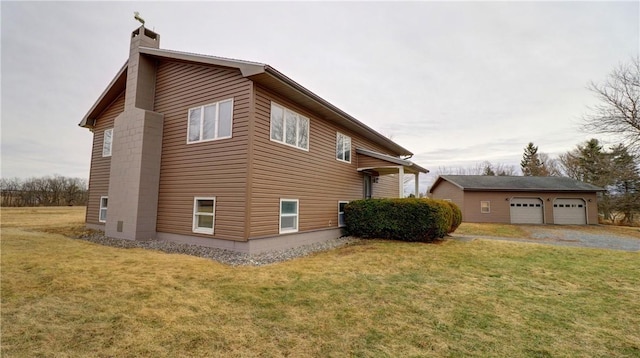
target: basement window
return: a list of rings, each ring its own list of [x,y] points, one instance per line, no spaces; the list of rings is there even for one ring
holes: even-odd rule
[[[106,222],[107,217],[108,197],[103,195],[100,199],[99,216],[99,222]]]
[[[481,201],[480,203],[481,209],[481,213],[490,213],[490,201]]]
[[[202,106],[189,109],[188,118],[188,134],[187,143],[193,143],[214,140],[232,138],[232,123],[233,99],[228,99],[222,101]]]
[[[309,147],[309,118],[301,115],[284,107],[272,102],[271,104],[270,127],[270,140],[276,142],[308,151]]]
[[[339,201],[338,204],[338,225],[339,227],[343,227],[346,226],[344,215],[344,209],[345,207],[348,203],[348,201]]]
[[[282,233],[297,232],[298,230],[298,207],[299,201],[296,199],[280,199],[280,222],[279,233],[282,234]]]
[[[193,232],[197,233],[208,234],[214,234],[214,228],[215,206],[216,198],[214,197],[195,197],[194,200],[193,229]]]

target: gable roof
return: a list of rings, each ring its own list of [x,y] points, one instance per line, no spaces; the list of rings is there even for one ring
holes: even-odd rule
[[[140,54],[159,59],[166,59],[198,64],[205,64],[225,67],[239,70],[243,77],[249,79],[274,92],[286,97],[318,114],[320,118],[328,120],[362,135],[366,138],[375,142],[400,156],[411,156],[413,153],[351,116],[270,66],[266,64],[254,62],[163,49],[139,47]],[[127,63],[125,64],[81,121],[78,126],[92,128],[98,116],[126,89]]]
[[[545,192],[587,192],[604,191],[605,189],[597,186],[566,177],[545,177],[523,176],[494,176],[472,175],[440,175],[428,191],[430,192],[442,182],[446,181],[456,186],[464,191],[512,191]]]

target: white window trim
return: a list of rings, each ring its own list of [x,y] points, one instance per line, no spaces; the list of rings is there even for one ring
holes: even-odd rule
[[[270,125],[269,136],[271,141],[291,147],[309,152],[310,140],[310,125],[311,121],[309,117],[303,115],[277,103],[272,101],[271,104],[271,108],[274,106],[280,107],[283,111],[283,132],[282,141],[273,138],[271,134],[272,134],[273,124],[271,118],[271,109],[270,112]],[[302,147],[295,145],[290,144],[286,142],[286,111],[292,112],[298,116],[307,120],[307,147]],[[300,122],[299,119],[296,123],[296,133],[299,133]],[[296,137],[296,142],[298,141]]]
[[[338,227],[345,227],[346,225],[345,223],[341,224],[340,223],[340,215],[342,214],[344,218],[344,211],[340,211],[340,205],[343,204],[347,204],[350,202],[348,201],[338,201]]]
[[[107,218],[108,204],[108,196],[102,196],[100,197],[99,210],[99,222],[104,223],[105,223]],[[107,206],[103,207],[103,199],[107,199]],[[105,217],[103,221],[102,216],[102,215],[103,209],[105,214],[104,217]]]
[[[106,129],[103,133],[102,157],[110,157],[112,156],[113,138],[113,128],[108,128],[110,129]],[[106,133],[109,132],[110,134],[110,141],[108,145],[108,149],[106,146],[107,142],[106,141],[107,136]]]
[[[480,201],[480,207],[481,213],[486,214],[490,213],[491,211],[491,206],[490,201]],[[486,203],[486,211],[484,210],[485,208],[484,206],[483,208],[483,203]]]
[[[215,222],[215,216],[216,206],[217,202],[216,197],[194,197],[193,212],[193,218],[192,231],[195,233],[210,234],[214,234]],[[199,200],[213,200],[213,213],[197,213],[197,205]],[[212,221],[212,228],[203,228],[197,226],[198,222],[197,219],[198,215],[212,216],[213,220]]]
[[[300,215],[299,199],[287,199],[281,198],[280,201],[278,224],[279,228],[279,234],[299,232],[299,213]],[[296,202],[296,214],[282,214],[282,202]],[[284,230],[282,227],[282,220],[281,222],[282,217],[294,217],[294,215],[296,219],[295,224],[295,229],[285,228]]]
[[[200,106],[193,107],[188,109],[187,114],[187,144],[199,143],[219,140],[232,138],[233,128],[233,122],[234,100],[233,98],[229,98],[221,101],[210,103]],[[212,105],[216,105],[216,109],[214,129],[214,137],[210,139],[201,139],[190,141],[190,114],[192,110],[200,108],[200,138],[202,138],[204,123],[204,108]],[[220,103],[231,102],[231,131],[229,136],[221,137],[218,136],[219,124],[219,119]]]
[[[336,137],[336,160],[346,163],[351,163],[352,152],[351,148],[352,146],[351,137],[339,132],[337,132]],[[343,149],[342,154],[344,158],[346,152],[344,144],[345,139],[348,139],[349,145],[348,147],[349,151],[349,159],[348,161],[343,159],[338,158],[338,139],[341,135],[343,138]]]

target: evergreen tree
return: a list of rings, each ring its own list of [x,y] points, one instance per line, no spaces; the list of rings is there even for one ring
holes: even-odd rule
[[[544,165],[541,161],[538,152],[538,147],[531,142],[524,149],[523,158],[520,163],[523,175],[526,176],[548,176],[548,172]]]
[[[491,163],[489,162],[484,162],[484,166],[483,173],[482,175],[487,176],[495,176],[496,174],[492,167]]]
[[[640,158],[630,153],[628,148],[621,144],[614,147],[609,151],[605,151],[597,139],[591,139],[575,149],[560,156],[560,163],[566,175],[572,178],[588,183],[605,188],[605,192],[599,194],[598,203],[598,208],[606,220],[613,220],[617,214],[623,215],[623,221],[630,224],[640,209]]]
[[[612,163],[610,192],[612,196],[612,209],[624,215],[623,222],[627,224],[633,223],[635,213],[640,212],[640,165],[637,158],[631,155],[626,147],[621,144],[617,146],[613,147],[610,154]]]

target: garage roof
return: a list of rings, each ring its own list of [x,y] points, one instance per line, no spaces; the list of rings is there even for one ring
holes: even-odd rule
[[[430,192],[443,181],[447,181],[465,191],[517,191],[540,192],[587,192],[606,191],[603,188],[566,177],[543,177],[521,176],[494,176],[472,175],[440,175],[428,191]]]

